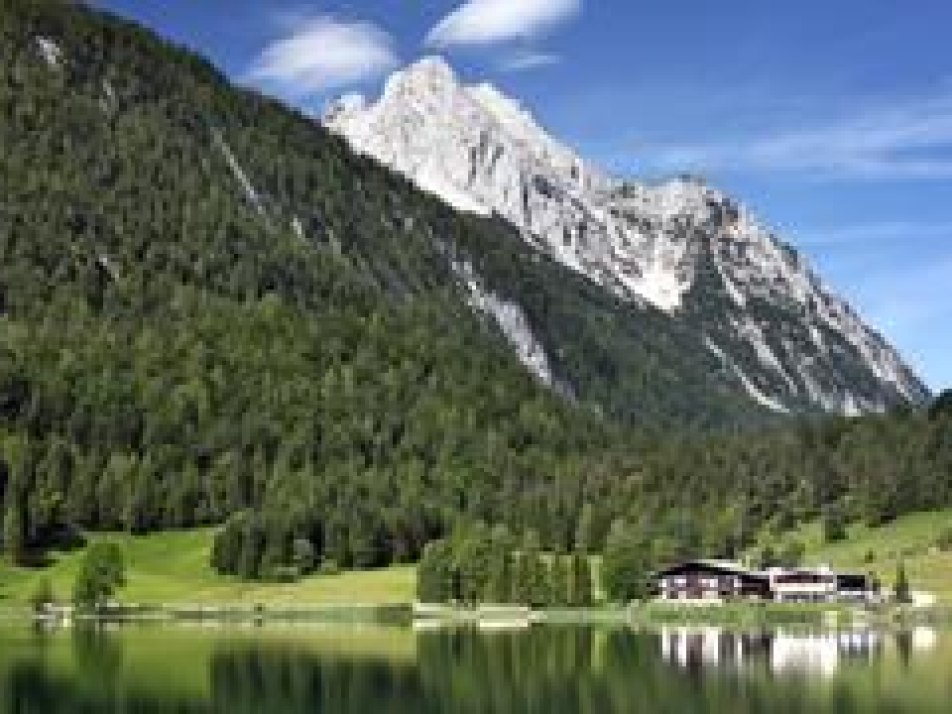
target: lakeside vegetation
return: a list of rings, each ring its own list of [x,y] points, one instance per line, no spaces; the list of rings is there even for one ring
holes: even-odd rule
[[[899,517],[887,525],[872,527],[864,523],[845,524],[843,538],[830,542],[826,539],[822,522],[817,519],[780,536],[766,532],[761,535],[758,545],[749,551],[749,556],[756,561],[764,547],[772,546],[778,553],[788,549],[790,543],[797,543],[803,562],[814,564],[825,563],[837,568],[873,573],[886,586],[893,586],[900,562],[905,566],[913,590],[933,593],[941,604],[952,605],[952,542],[947,538],[952,532],[952,509],[915,513]]]
[[[404,605],[418,599],[418,566],[394,566],[375,570],[316,573],[293,583],[250,582],[219,574],[208,564],[214,540],[215,529],[198,529],[134,536],[126,534],[90,535],[91,543],[114,542],[124,553],[126,584],[116,589],[116,596],[121,602],[147,605],[170,604],[264,606],[305,605]],[[875,573],[887,588],[892,586],[900,559],[905,565],[913,590],[932,592],[941,606],[952,606],[952,552],[939,546],[940,535],[952,524],[952,509],[908,515],[878,529],[855,523],[847,527],[847,538],[830,544],[824,541],[820,522],[809,523],[784,537],[802,542],[804,564],[828,563],[836,568]],[[51,552],[45,567],[15,567],[0,558],[0,609],[21,609],[27,607],[44,581],[48,584],[56,602],[70,602],[86,549]],[[609,599],[604,589],[602,557],[588,557],[592,582],[591,604],[602,608]],[[772,542],[773,536],[764,533],[763,542]],[[541,558],[551,563],[550,556],[540,553]],[[750,558],[756,557],[757,549],[750,550]]]
[[[707,382],[710,354],[682,370],[671,367],[693,357],[689,345],[662,327],[663,317],[620,304],[532,252],[502,223],[457,215],[398,177],[353,153],[313,122],[261,97],[232,88],[212,66],[141,29],[70,4],[12,0],[0,19],[1,174],[12,177],[0,211],[0,533],[4,558],[23,567],[1,569],[0,591],[36,591],[45,558],[55,597],[67,601],[78,569],[77,553],[61,552],[85,532],[163,533],[117,537],[127,550],[128,582],[118,595],[131,601],[410,600],[422,549],[474,521],[507,528],[519,540],[534,532],[543,552],[624,552],[626,569],[605,568],[606,592],[619,601],[644,591],[644,574],[660,564],[697,556],[737,557],[765,530],[778,540],[819,519],[887,528],[904,513],[952,506],[952,395],[925,409],[852,420],[774,421],[768,430],[751,405]],[[576,331],[586,339],[552,351],[555,372],[576,392],[574,402],[534,381],[491,325],[472,312],[452,265],[471,260],[490,287],[526,306],[543,338]],[[914,588],[936,577],[927,556],[905,558]],[[52,68],[37,49],[37,37],[56,38],[63,60]],[[209,531],[167,530],[227,525],[216,559]],[[763,431],[711,431],[754,423]],[[247,192],[234,174],[243,171],[257,191]],[[585,395],[608,395],[597,410]]]
[[[295,583],[244,582],[234,577],[217,575],[208,562],[213,536],[211,528],[133,536],[122,534],[92,535],[92,541],[107,540],[120,545],[126,560],[125,586],[117,589],[116,596],[121,602],[138,604],[275,605],[311,604],[316,605],[343,605],[357,603],[372,605],[403,604],[413,601],[415,586],[415,567],[397,566],[377,570],[316,574]],[[83,549],[66,552],[51,551],[49,564],[42,568],[12,567],[0,559],[0,608],[26,608],[41,581],[47,578],[57,602],[69,603],[83,556]]]

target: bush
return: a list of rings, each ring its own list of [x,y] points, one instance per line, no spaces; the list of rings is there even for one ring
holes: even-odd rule
[[[74,588],[73,600],[77,609],[86,611],[97,610],[105,606],[114,595],[117,588],[125,584],[125,562],[123,552],[117,544],[109,542],[97,542],[89,546],[81,562]]]
[[[332,559],[328,559],[321,562],[317,572],[321,575],[338,575],[342,570],[336,560]]]
[[[313,572],[317,554],[315,549],[311,541],[305,538],[296,538],[292,543],[292,563],[296,567],[300,574],[308,574]]]
[[[824,539],[826,543],[832,543],[845,540],[847,536],[846,527],[846,517],[842,505],[838,503],[831,503],[823,511],[822,523]]]
[[[779,556],[781,566],[792,568],[801,565],[805,552],[805,546],[798,540],[791,540],[784,547]]]
[[[952,527],[947,527],[942,531],[937,539],[936,544],[940,551],[945,552],[952,552]]]
[[[55,602],[55,599],[50,582],[45,576],[38,581],[30,599],[33,611],[38,614],[44,612],[47,607]]]
[[[912,597],[911,586],[909,582],[904,563],[900,560],[897,570],[896,580],[894,590],[895,601],[900,604],[908,604],[912,603]]]

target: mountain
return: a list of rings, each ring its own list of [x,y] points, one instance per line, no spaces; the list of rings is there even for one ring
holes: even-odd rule
[[[352,94],[329,107],[324,125],[345,137],[356,150],[380,160],[461,211],[500,216],[518,229],[525,243],[642,312],[656,311],[691,334],[713,359],[712,370],[763,407],[779,413],[827,412],[854,415],[927,400],[930,394],[892,347],[817,277],[801,254],[783,242],[744,205],[696,177],[681,177],[654,185],[611,177],[547,134],[524,108],[489,85],[464,86],[443,59],[427,58],[391,76],[376,103]],[[535,355],[558,347],[543,343],[532,346]],[[534,368],[546,380],[550,370],[538,362]],[[532,329],[534,316],[530,315],[521,330]]]
[[[0,11],[0,387],[0,531],[4,556],[18,563],[84,529],[146,531],[228,523],[216,552],[247,577],[284,577],[301,552],[345,568],[415,560],[426,543],[474,520],[507,526],[515,534],[535,531],[545,548],[569,549],[580,527],[596,548],[615,519],[624,518],[676,555],[732,553],[768,523],[814,518],[831,502],[871,521],[952,502],[949,414],[943,406],[863,419],[790,419],[756,403],[734,367],[752,381],[761,375],[728,340],[699,322],[740,309],[719,286],[698,232],[721,233],[712,225],[691,228],[698,268],[679,305],[660,310],[647,299],[606,287],[556,258],[539,237],[526,240],[510,219],[454,209],[298,112],[232,84],[208,62],[132,24],[66,0],[5,0]],[[872,377],[850,344],[822,324],[817,329],[841,361],[834,375],[857,394]],[[745,286],[751,305],[738,315],[793,336],[801,323]],[[693,304],[695,290],[710,300],[706,314]],[[580,184],[611,183],[591,170]]]

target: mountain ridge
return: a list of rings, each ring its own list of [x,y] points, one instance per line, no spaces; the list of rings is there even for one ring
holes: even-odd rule
[[[329,106],[323,124],[347,139],[353,148],[384,163],[459,210],[485,215],[495,213],[516,226],[527,243],[624,300],[656,309],[690,325],[724,371],[758,404],[776,412],[824,411],[850,415],[927,401],[930,393],[893,348],[820,279],[799,252],[781,240],[744,205],[694,176],[650,184],[610,176],[549,135],[526,109],[488,84],[464,85],[444,58],[428,57],[391,75],[376,103],[352,94]]]

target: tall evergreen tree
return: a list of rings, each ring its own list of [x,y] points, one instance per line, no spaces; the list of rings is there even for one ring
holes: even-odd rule
[[[437,604],[450,602],[454,598],[453,587],[453,572],[454,566],[451,543],[444,539],[430,542],[424,549],[417,571],[417,598],[420,602]]]
[[[572,605],[571,578],[568,561],[565,556],[556,553],[549,568],[550,579],[548,605],[556,607],[567,607]]]
[[[912,604],[912,595],[911,588],[906,571],[904,562],[900,560],[897,567],[897,571],[894,589],[894,597],[896,602],[900,604]]]
[[[625,603],[646,597],[649,593],[650,577],[652,566],[650,548],[627,523],[617,519],[612,525],[606,541],[606,547],[603,555],[602,574],[604,586],[608,600]]]
[[[593,585],[590,565],[588,556],[583,553],[576,552],[571,555],[570,578],[570,605],[574,607],[590,607],[593,602]]]
[[[4,552],[11,563],[18,565],[25,565],[27,553],[25,527],[21,509],[16,502],[11,502],[7,507],[4,515],[2,532],[3,536],[3,546]]]

